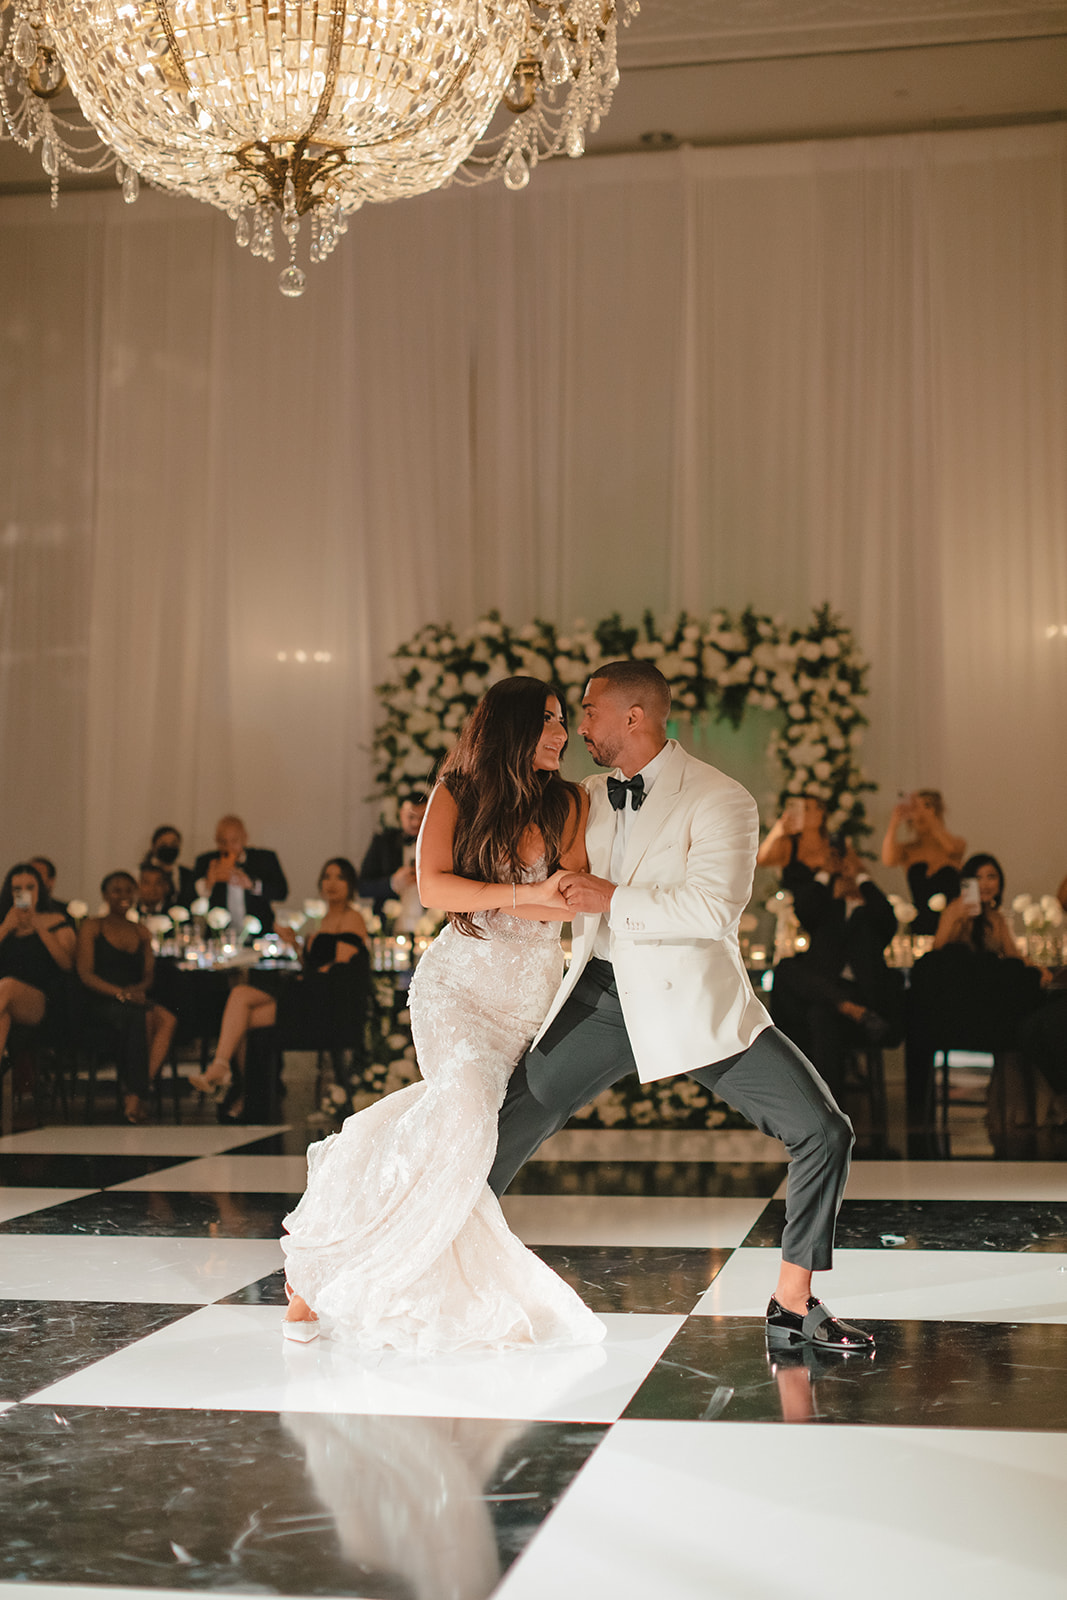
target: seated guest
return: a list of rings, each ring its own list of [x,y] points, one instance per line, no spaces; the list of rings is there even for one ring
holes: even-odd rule
[[[171,876],[164,867],[149,859],[142,863],[139,869],[136,908],[140,916],[166,914],[175,903]]]
[[[963,891],[941,913],[933,949],[913,966],[911,978],[906,1068],[908,1116],[912,1154],[924,1155],[932,1121],[934,1052],[950,1048],[982,1050],[996,1054],[1014,1046],[1021,1022],[1040,1003],[1041,972],[1019,958],[1009,924],[1000,909],[1004,894],[1004,876],[998,860],[985,852],[972,855],[962,866]]]
[[[814,874],[801,862],[784,868],[781,883],[793,893],[795,914],[810,940],[808,950],[777,964],[770,1006],[776,1024],[808,1055],[838,1100],[843,1090],[849,1055],[856,1046],[900,1041],[903,1033],[903,999],[898,977],[887,968],[883,952],[895,930],[896,918],[888,899],[865,871],[857,854],[849,846],[829,868]]]
[[[274,851],[249,847],[247,830],[243,821],[235,815],[226,815],[220,819],[215,831],[216,849],[198,856],[193,870],[198,892],[207,896],[212,907],[226,907],[230,913],[232,926],[239,931],[247,915],[259,919],[263,932],[272,931],[274,926],[272,902],[284,901],[289,885]]]
[[[182,836],[179,830],[171,825],[162,825],[153,832],[148,853],[145,860],[161,868],[167,875],[170,885],[169,905],[178,904],[188,909],[197,895],[196,886],[196,874],[192,869],[178,863],[182,845]]]
[[[231,1085],[234,1057],[242,1047],[249,1031],[277,1026],[280,1048],[329,1049],[354,1040],[362,1026],[362,1011],[369,968],[366,925],[352,903],[359,887],[354,865],[343,857],[329,859],[320,873],[319,893],[328,908],[303,952],[303,973],[284,987],[277,999],[250,985],[238,985],[229,992],[215,1058],[203,1075],[189,1079],[196,1089],[221,1099]],[[286,928],[281,937],[293,940],[292,931]]]
[[[940,791],[923,788],[901,799],[894,808],[882,845],[881,858],[886,867],[904,867],[906,874],[909,892],[918,914],[909,927],[913,935],[928,936],[937,932],[938,912],[929,905],[930,898],[940,893],[948,903],[959,894],[960,868],[966,849],[965,840],[948,832],[944,822],[944,803]],[[899,829],[906,824],[912,829],[912,837],[901,841]]]
[[[376,914],[380,914],[385,901],[394,897],[401,903],[401,912],[394,923],[397,931],[412,931],[423,912],[416,886],[414,861],[417,838],[429,799],[424,791],[411,791],[399,798],[399,827],[385,829],[374,836],[363,859],[359,875],[359,896],[373,902]]]
[[[142,1123],[148,1119],[144,1100],[166,1057],[176,1022],[174,1015],[148,998],[154,974],[154,961],[149,930],[127,918],[138,887],[131,874],[118,870],[105,876],[100,888],[109,909],[104,916],[86,917],[79,930],[77,944],[77,972],[90,995],[90,1017],[118,1038],[117,1072],[124,1090],[124,1113],[128,1123]]]
[[[56,897],[54,891],[57,874],[56,866],[49,858],[39,855],[29,857],[29,865],[36,870],[43,884],[51,909],[59,912],[65,916],[67,912],[67,902],[61,900]]]
[[[792,796],[786,800],[782,812],[760,845],[757,855],[757,865],[783,869],[800,863],[812,873],[830,869],[835,859],[827,828],[827,806],[822,798],[812,795]]]
[[[59,1004],[63,975],[72,971],[75,935],[64,913],[52,906],[45,886],[35,866],[24,862],[11,867],[0,889],[0,1058],[5,1050],[12,1022],[35,1028],[44,1022],[49,1007]]]

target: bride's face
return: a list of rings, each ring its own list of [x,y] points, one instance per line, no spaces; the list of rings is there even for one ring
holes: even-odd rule
[[[547,698],[544,716],[544,729],[535,750],[533,764],[535,771],[558,771],[562,754],[567,742],[567,732],[563,719],[560,703],[554,695]]]

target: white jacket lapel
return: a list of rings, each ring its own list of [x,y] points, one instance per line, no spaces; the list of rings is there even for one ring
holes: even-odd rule
[[[681,790],[687,757],[679,744],[673,743],[671,754],[640,809],[636,814],[627,842],[621,872],[621,881],[625,884],[631,883],[644,855],[659,833]]]

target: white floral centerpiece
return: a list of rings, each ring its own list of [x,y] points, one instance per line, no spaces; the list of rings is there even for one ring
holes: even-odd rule
[[[827,801],[829,827],[857,840],[869,832],[863,796],[875,789],[859,765],[858,752],[864,734],[867,663],[858,654],[852,634],[826,605],[802,629],[748,608],[736,616],[719,609],[703,621],[683,613],[671,622],[659,622],[647,612],[640,628],[625,625],[617,613],[593,626],[579,620],[567,633],[540,619],[513,628],[493,612],[462,632],[441,624],[428,624],[393,653],[394,677],[378,689],[384,715],[373,740],[378,782],[384,796],[395,796],[416,783],[425,783],[457,740],[459,728],[489,686],[512,674],[527,674],[558,685],[572,709],[578,705],[588,673],[607,660],[652,659],[670,682],[676,719],[708,711],[738,727],[748,708],[778,713],[781,723],[769,738],[768,753],[782,771],[781,799],[805,792]]]
[[[1044,965],[1060,965],[1067,955],[1067,941],[1064,931],[1066,920],[1063,908],[1056,895],[1046,894],[1035,900],[1027,892],[1013,898],[1012,909],[1021,920],[1024,933],[1016,939],[1022,953],[1028,954],[1031,959]]]

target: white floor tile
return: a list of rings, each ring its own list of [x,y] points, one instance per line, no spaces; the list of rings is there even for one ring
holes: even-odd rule
[[[602,1244],[713,1247],[735,1247],[745,1238],[767,1204],[764,1198],[703,1199],[596,1196],[505,1195],[501,1205],[509,1225],[526,1244]]]
[[[282,1339],[280,1307],[208,1306],[32,1396],[32,1403],[235,1409],[459,1417],[542,1418],[603,1423],[617,1418],[683,1321],[680,1316],[608,1315],[608,1340],[600,1346],[417,1358],[392,1352],[363,1355],[324,1338],[300,1347]]]
[[[889,1249],[836,1251],[833,1272],[816,1274],[815,1291],[839,1316],[878,1319],[1067,1323],[1067,1256],[1057,1253],[957,1252]],[[762,1316],[777,1273],[777,1253],[764,1248],[736,1250],[695,1307],[696,1315]]]
[[[940,1162],[866,1161],[853,1163],[845,1199],[983,1200],[1008,1201],[1067,1201],[1067,1164],[1054,1162],[944,1161]],[[784,1182],[777,1195],[785,1194]]]
[[[203,1305],[234,1292],[283,1266],[279,1242],[272,1240],[217,1239],[158,1237],[60,1236],[13,1234],[4,1236],[0,1258],[0,1296],[6,1298]]]
[[[1067,1489],[1067,1436],[1050,1434],[835,1427],[775,1428],[771,1439],[766,1425],[633,1422],[617,1424],[500,1587],[494,1600],[536,1600],[610,1596],[610,1600],[777,1600],[785,1593],[799,1600],[824,1600],[827,1595],[859,1595],[865,1600],[965,1598],[971,1600],[1061,1600],[1064,1590],[1062,1507]]]
[[[60,1204],[98,1191],[87,1189],[2,1187],[0,1191],[0,1223]]]
[[[51,1127],[0,1137],[0,1154],[112,1154],[154,1156],[197,1157],[232,1149],[269,1135],[285,1131],[287,1125],[229,1127],[215,1123],[205,1126],[169,1125],[134,1127],[123,1125],[76,1125]]]
[[[286,1155],[278,1156],[260,1155],[220,1154],[186,1162],[160,1173],[149,1174],[111,1186],[117,1190],[222,1192],[303,1193],[307,1179],[306,1156]]]
[[[638,1160],[643,1161],[780,1162],[788,1158],[781,1142],[754,1130],[685,1130],[681,1131],[645,1130],[582,1130],[568,1129],[549,1138],[537,1151],[534,1160],[613,1161]]]

